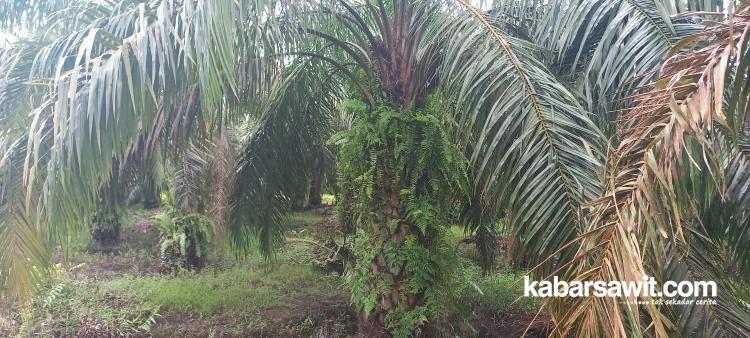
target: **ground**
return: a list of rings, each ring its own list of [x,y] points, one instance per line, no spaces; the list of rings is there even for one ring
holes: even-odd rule
[[[295,214],[290,225],[288,245],[270,261],[253,252],[246,257],[237,258],[234,251],[225,247],[212,247],[206,268],[200,272],[183,271],[169,275],[159,273],[158,230],[151,219],[153,211],[136,210],[130,213],[119,244],[113,247],[101,248],[85,239],[66,261],[61,254],[56,256],[57,264],[51,280],[41,286],[32,306],[22,309],[9,299],[0,299],[0,336],[65,336],[88,337],[116,336],[139,337],[290,337],[335,337],[356,336],[356,312],[351,308],[345,277],[339,275],[340,270],[321,261],[319,244],[334,239],[331,234],[332,220],[325,210],[314,210]],[[460,300],[445,304],[459,304],[463,308],[447,305],[444,316],[431,320],[431,336],[464,336],[519,337],[534,319],[539,303],[527,298],[519,298],[521,292],[520,273],[511,271],[501,262],[495,272],[483,275],[474,261],[475,252],[472,246],[461,241],[463,233],[455,227],[453,233],[464,261],[466,282],[459,286]],[[542,315],[529,327],[528,336],[542,336],[546,316]]]

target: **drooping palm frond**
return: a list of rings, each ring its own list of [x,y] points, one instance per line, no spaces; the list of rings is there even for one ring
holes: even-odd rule
[[[154,1],[137,0],[19,0],[11,0],[7,1],[0,1],[0,10],[7,14],[0,19],[0,31],[10,33],[23,40],[34,40],[42,42],[48,42],[67,37],[73,32],[84,31],[93,24],[102,27],[109,23],[120,26],[116,33],[127,34],[126,26],[123,26],[124,21],[129,21],[128,15],[120,16],[133,8],[142,4],[146,6]],[[114,37],[123,37],[115,33]],[[101,21],[106,17],[108,21]]]
[[[747,279],[732,274],[733,262],[724,252],[723,246],[706,237],[701,229],[690,229],[691,233],[690,247],[684,252],[673,253],[668,252],[667,258],[669,259],[665,265],[665,278],[671,280],[715,281],[718,287],[715,305],[708,306],[695,303],[661,310],[676,326],[675,332],[682,336],[740,336],[744,333],[750,331],[750,310],[741,301],[739,289],[747,287]],[[700,299],[705,297],[693,297],[693,299]]]
[[[642,88],[633,98],[638,104],[622,117],[619,134],[622,141],[612,153],[608,164],[607,193],[595,203],[596,209],[589,228],[579,245],[579,255],[568,272],[571,280],[638,280],[644,275],[654,275],[663,282],[669,277],[665,270],[665,261],[683,253],[670,248],[690,247],[694,240],[689,231],[702,228],[698,204],[726,191],[725,167],[721,164],[724,152],[733,147],[731,131],[736,129],[736,122],[745,120],[736,116],[741,111],[728,109],[724,101],[725,92],[731,96],[729,101],[746,100],[747,92],[730,90],[725,84],[730,77],[732,69],[736,69],[736,78],[747,78],[746,56],[747,40],[750,24],[747,7],[728,22],[712,24],[701,34],[683,40],[665,59],[658,80]],[[605,298],[566,299],[559,308],[577,309],[553,314],[559,334],[623,336],[631,332],[643,332],[649,335],[664,337],[681,330],[666,314],[671,306],[650,304],[645,306],[628,303],[624,304]],[[726,326],[721,328],[732,334],[742,333],[742,327]],[[690,43],[698,44],[698,48],[687,48]],[[726,227],[726,224],[713,224],[712,227]],[[693,270],[701,266],[688,266]]]
[[[66,244],[75,233],[79,232],[97,206],[101,193],[118,170],[114,164],[122,164],[142,146],[152,152],[163,130],[174,129],[164,123],[182,123],[199,119],[210,120],[223,102],[225,93],[233,93],[235,68],[234,42],[237,26],[224,24],[237,22],[237,3],[200,1],[99,2],[93,6],[100,10],[97,14],[59,28],[49,41],[36,31],[29,32],[29,40],[21,39],[11,48],[19,62],[3,63],[5,85],[1,97],[15,99],[27,97],[22,106],[9,107],[20,117],[26,116],[28,128],[26,153],[22,172],[24,205],[36,205],[34,214],[27,217],[29,224],[47,231],[45,238],[51,243]],[[75,16],[45,14],[44,23],[63,22]],[[197,106],[179,109],[191,93],[198,93]],[[42,11],[40,3],[27,9]],[[34,255],[33,251],[19,252],[18,255]],[[21,16],[36,15],[17,12]],[[200,91],[190,91],[198,85]]]
[[[4,130],[14,130],[18,133],[22,133],[27,126],[29,122],[28,114],[21,113],[23,111],[27,112],[34,109],[26,107],[34,106],[34,101],[29,95],[29,88],[24,83],[29,73],[33,58],[37,50],[34,45],[25,45],[23,46],[10,46],[0,52],[0,58],[5,61],[0,64],[0,74],[2,74],[2,78],[0,78],[0,125],[2,125]]]
[[[291,68],[284,81],[279,82],[274,94],[271,98],[272,102],[258,120],[251,122],[246,144],[241,152],[232,195],[232,201],[230,234],[235,247],[246,250],[250,241],[257,237],[262,252],[269,257],[283,240],[283,233],[291,208],[292,198],[306,194],[308,170],[318,154],[315,149],[323,146],[333,132],[333,124],[341,89],[335,77],[328,77],[329,71],[324,67],[317,67],[317,61],[304,61]]]
[[[25,155],[25,137],[16,138],[3,133],[0,137],[0,247],[4,248],[0,252],[0,291],[17,295],[27,301],[33,286],[49,267],[50,254],[45,230],[32,223],[36,203],[26,204],[24,198],[25,192],[22,180],[23,163]]]
[[[727,261],[730,266],[731,272],[726,276],[733,276],[750,283],[750,257],[747,257],[747,249],[750,244],[750,212],[746,209],[750,202],[750,191],[748,187],[750,180],[750,156],[739,151],[734,151],[728,158],[724,170],[724,174],[726,178],[726,190],[717,192],[713,198],[705,200],[702,206],[701,218],[703,227],[699,233],[717,244],[719,248],[723,249],[723,260]]]
[[[437,36],[462,36],[446,39],[442,66],[440,72],[442,91],[455,100],[457,136],[461,143],[471,150],[470,161],[475,172],[474,189],[481,193],[483,204],[480,208],[506,210],[509,223],[517,240],[519,257],[534,265],[554,253],[579,234],[580,205],[599,195],[601,190],[598,177],[603,139],[597,128],[571,92],[566,89],[539,60],[536,47],[528,42],[509,36],[493,28],[484,15],[466,2],[460,1],[471,13],[459,13],[455,20],[446,20]]]
[[[199,83],[203,112],[212,112],[208,107],[216,107],[225,92],[231,92],[231,80],[225,74],[233,74],[232,56],[227,50],[215,47],[227,40],[233,40],[232,24],[217,31],[219,17],[224,14],[232,20],[233,4],[209,4],[203,1],[188,2],[181,6],[168,0],[149,4],[144,3],[120,9],[110,17],[100,18],[84,29],[52,43],[38,52],[30,79],[53,77],[49,88],[54,100],[54,125],[55,133],[50,160],[48,179],[45,183],[43,213],[50,224],[76,224],[95,200],[96,188],[112,170],[110,158],[123,155],[146,133],[156,124],[158,111],[172,111],[171,107],[182,103],[170,101],[180,95],[157,97],[157,93],[184,93],[192,83]],[[60,192],[69,198],[56,198]],[[31,134],[37,133],[32,125]]]
[[[741,289],[746,288],[749,281],[744,248],[747,243],[746,211],[740,205],[747,205],[747,198],[742,190],[748,183],[747,159],[730,146],[729,154],[722,156],[721,175],[727,180],[724,189],[716,190],[715,176],[703,174],[709,169],[690,166],[681,169],[681,185],[678,189],[688,191],[677,195],[690,196],[696,214],[692,215],[688,204],[684,209],[689,217],[683,217],[684,242],[678,239],[663,239],[661,248],[643,247],[658,253],[664,262],[646,261],[647,267],[660,281],[714,281],[718,286],[715,305],[704,305],[696,303],[659,309],[676,327],[673,331],[682,336],[735,336],[750,329],[750,310],[741,301]],[[693,297],[689,299],[697,300],[704,297]]]
[[[32,44],[26,46],[10,46],[2,51],[2,57],[5,62],[0,62],[0,70],[3,75],[0,79],[0,160],[0,244],[3,248],[0,252],[0,292],[6,292],[18,296],[26,302],[29,298],[35,285],[48,269],[50,260],[50,233],[47,228],[36,223],[37,212],[40,201],[37,197],[39,193],[38,184],[44,180],[44,172],[37,176],[27,176],[24,168],[32,160],[39,166],[44,166],[49,158],[44,153],[30,158],[26,149],[33,146],[46,147],[50,139],[50,118],[32,119],[28,113],[46,114],[50,112],[51,106],[49,98],[45,94],[35,95],[23,82],[32,64],[31,59],[39,47]],[[32,122],[40,127],[35,134],[28,134],[28,125]]]
[[[209,158],[208,149],[212,147],[211,145],[206,145],[195,142],[190,142],[185,149],[180,150],[174,161],[174,171],[171,183],[172,201],[174,206],[182,210],[186,213],[197,212],[202,212],[205,207],[205,197],[208,193],[207,188],[207,181],[205,178],[209,169]]]
[[[47,18],[57,12],[64,9],[68,5],[75,1],[57,0],[28,0],[24,1],[12,0],[5,0],[0,2],[0,29],[7,31],[11,30],[15,30],[22,27],[32,25],[42,25],[47,23]]]

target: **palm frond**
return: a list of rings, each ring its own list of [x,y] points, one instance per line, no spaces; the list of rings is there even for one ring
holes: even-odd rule
[[[702,211],[701,217],[703,226],[700,233],[717,243],[720,248],[724,249],[725,255],[724,259],[731,264],[733,271],[727,275],[737,276],[746,281],[750,281],[750,258],[746,254],[746,249],[750,243],[750,213],[746,207],[750,201],[750,191],[748,187],[750,180],[750,157],[739,151],[733,156],[728,156],[730,159],[724,170],[724,174],[726,178],[726,190],[717,192],[712,199],[708,199],[706,205],[702,206]]]
[[[460,143],[470,150],[470,162],[475,172],[474,189],[481,193],[484,208],[506,210],[515,238],[519,241],[517,255],[534,265],[555,252],[578,234],[581,215],[580,205],[599,195],[601,189],[598,177],[603,139],[597,128],[571,92],[566,89],[539,60],[536,48],[528,42],[506,35],[492,26],[483,14],[466,2],[460,1],[468,10],[442,25],[436,36],[462,36],[447,40],[440,74],[442,91],[455,100],[457,137]]]
[[[686,280],[715,281],[718,286],[716,304],[711,306],[702,305],[693,303],[683,306],[676,306],[663,311],[677,326],[677,333],[683,336],[741,336],[750,330],[750,311],[745,304],[739,302],[740,296],[737,288],[747,287],[747,279],[732,274],[733,263],[723,252],[721,245],[704,236],[702,229],[691,229],[690,247],[681,252],[669,253],[666,267],[665,280]],[[703,297],[694,297],[698,299]]]
[[[73,1],[59,0],[27,0],[23,1],[11,0],[5,0],[0,3],[0,29],[11,31],[26,26],[46,23],[47,19],[50,15],[63,9]]]
[[[571,280],[636,280],[649,273],[659,272],[664,260],[662,254],[668,246],[685,246],[691,243],[688,231],[690,223],[698,223],[696,203],[725,190],[725,177],[720,156],[729,137],[719,138],[716,132],[723,125],[725,131],[732,131],[735,118],[727,118],[723,101],[729,70],[742,63],[749,23],[746,7],[732,21],[710,25],[704,32],[677,45],[665,59],[658,80],[642,88],[633,98],[638,104],[622,117],[619,134],[622,141],[611,154],[608,165],[607,193],[595,203],[596,209],[590,226],[579,247],[579,255],[569,271]],[[619,336],[632,332],[646,332],[650,335],[665,337],[679,328],[663,314],[670,307],[651,304],[642,308],[632,304],[625,305],[606,299],[566,300],[563,308],[576,308],[574,312],[552,313],[560,334]],[[700,178],[704,186],[698,190],[691,184]],[[701,43],[701,48],[687,48],[687,42]],[[747,95],[740,91],[731,95]]]
[[[125,6],[114,12],[112,17],[99,18],[82,30],[52,42],[38,52],[29,79],[52,79],[47,82],[54,105],[52,110],[54,134],[44,187],[41,210],[47,224],[54,224],[56,228],[76,227],[96,202],[97,189],[112,171],[111,158],[123,156],[160,121],[158,114],[182,103],[170,101],[171,95],[157,97],[157,93],[184,93],[195,83],[201,84],[200,101],[202,109],[193,111],[209,113],[220,104],[225,93],[232,93],[233,79],[224,74],[234,74],[234,56],[225,44],[234,40],[233,25],[219,25],[222,17],[234,21],[234,3],[198,1],[179,5],[170,1]],[[39,166],[27,166],[27,176],[35,176]],[[31,135],[39,134],[37,128],[32,124]],[[38,153],[41,149],[29,148],[30,153]],[[45,118],[41,112],[35,119]]]
[[[535,31],[535,40],[554,53],[554,63],[561,73],[573,76],[572,81],[576,81],[586,108],[596,114],[598,124],[603,128],[607,128],[610,122],[618,118],[618,110],[628,107],[618,100],[634,89],[652,81],[654,72],[664,55],[682,38],[698,32],[702,27],[689,18],[673,18],[667,4],[660,0],[585,0],[567,3],[559,1],[547,12]]]
[[[293,67],[278,86],[259,119],[252,122],[245,145],[240,157],[231,199],[232,203],[230,233],[232,241],[236,247],[246,251],[252,238],[259,238],[261,253],[270,257],[283,240],[283,231],[288,219],[293,197],[305,195],[307,184],[307,173],[317,153],[313,150],[323,146],[332,133],[332,123],[336,114],[340,88],[333,77],[328,77],[329,69],[315,61],[305,61]]]
[[[22,178],[22,174],[26,143],[24,137],[15,138],[5,134],[0,136],[0,246],[4,249],[0,250],[0,291],[7,292],[17,295],[24,300],[28,300],[33,288],[49,266],[50,255],[46,234],[43,228],[37,227],[33,222],[35,203],[27,205],[24,198],[25,193]]]
[[[208,183],[207,181],[210,159],[214,155],[207,152],[213,145],[206,145],[196,142],[190,142],[186,148],[181,150],[175,157],[174,164],[175,169],[171,182],[172,201],[176,207],[186,213],[198,212],[202,212],[205,207],[205,195],[208,193],[207,188]]]
[[[45,229],[44,240],[67,248],[71,237],[80,232],[99,202],[103,187],[111,186],[113,176],[120,173],[120,166],[142,147],[152,152],[163,131],[172,129],[167,123],[215,119],[213,115],[225,101],[225,94],[235,94],[235,44],[239,25],[227,24],[239,22],[238,2],[196,1],[74,2],[92,10],[89,17],[76,17],[77,13],[52,11],[53,2],[20,1],[4,2],[2,8],[15,18],[3,17],[9,25],[45,17],[38,23],[58,26],[54,34],[45,39],[33,26],[30,40],[20,39],[12,48],[17,61],[3,64],[2,99],[31,98],[2,108],[14,110],[14,116],[26,117],[28,128],[25,156],[20,177],[23,183],[23,207],[34,206],[34,214],[25,215],[25,221],[36,229]],[[200,95],[188,109],[179,109],[192,92]],[[36,254],[29,248],[15,254],[28,256]],[[56,25],[71,20],[77,20],[67,25]],[[32,266],[26,265],[26,272],[31,272]],[[80,8],[72,5],[68,9]]]

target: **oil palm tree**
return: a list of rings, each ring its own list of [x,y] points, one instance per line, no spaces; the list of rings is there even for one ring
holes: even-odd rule
[[[1,240],[8,244],[0,259],[5,285],[28,286],[34,274],[26,259],[43,268],[49,245],[66,241],[87,212],[94,210],[99,189],[112,175],[112,158],[124,158],[168,130],[166,146],[215,137],[224,127],[248,124],[231,199],[230,234],[236,249],[247,250],[255,239],[269,257],[283,240],[283,225],[293,197],[304,194],[315,151],[329,142],[337,145],[342,191],[356,229],[355,265],[350,269],[353,302],[361,313],[362,331],[369,334],[417,335],[430,317],[430,300],[443,282],[459,272],[450,261],[451,249],[443,237],[451,205],[464,204],[467,227],[474,230],[504,216],[512,230],[519,256],[541,278],[557,273],[570,277],[632,280],[647,272],[663,280],[706,272],[732,289],[747,283],[747,258],[741,250],[747,238],[746,191],[747,79],[745,8],[729,19],[729,24],[705,25],[700,16],[682,13],[687,10],[722,10],[722,1],[497,1],[493,4],[467,1],[208,1],[2,1],[3,28],[27,30],[31,35],[5,51],[1,97],[4,116],[3,198]],[[717,309],[625,305],[601,299],[562,299],[547,305],[559,335],[609,336],[690,334],[700,330],[730,334],[747,330],[747,308],[727,296]],[[334,125],[342,111],[353,119],[350,127],[338,134]],[[729,277],[715,269],[721,261],[743,272]]]
[[[543,63],[530,61],[523,64],[518,60],[536,60],[538,51],[529,42],[501,36],[469,3],[421,2],[370,3],[326,2],[284,8],[283,21],[293,16],[293,45],[279,54],[300,56],[288,87],[282,88],[277,106],[260,126],[277,130],[263,130],[250,137],[235,189],[236,205],[264,206],[263,211],[235,207],[235,243],[243,247],[249,230],[258,234],[265,251],[284,238],[278,220],[289,207],[284,205],[301,185],[293,178],[301,176],[310,142],[301,142],[300,137],[321,140],[318,131],[329,137],[314,114],[331,115],[337,103],[355,117],[352,128],[332,140],[340,147],[339,162],[343,178],[342,189],[352,191],[350,208],[357,223],[358,261],[352,269],[352,299],[361,312],[362,330],[371,335],[382,334],[385,328],[404,336],[424,323],[430,310],[425,307],[435,283],[450,274],[449,263],[440,261],[446,248],[442,236],[446,222],[440,211],[453,198],[464,198],[472,185],[500,208],[510,208],[525,224],[518,229],[546,226],[564,228],[569,232],[557,238],[563,244],[575,235],[574,218],[581,202],[598,195],[596,150],[603,144],[595,126],[567,88],[552,75]],[[468,183],[464,162],[473,163],[479,179]],[[512,196],[532,194],[526,209]],[[292,127],[283,116],[302,114]],[[263,156],[264,151],[277,154],[280,147],[292,155]],[[476,52],[482,45],[501,45],[480,54]],[[529,175],[524,179],[513,174],[524,168]],[[502,190],[506,182],[513,181],[515,189]],[[554,252],[554,244],[541,245],[537,247]],[[301,165],[289,166],[291,159],[299,160]],[[586,152],[583,144],[591,144],[592,152]],[[587,173],[575,179],[573,172]]]

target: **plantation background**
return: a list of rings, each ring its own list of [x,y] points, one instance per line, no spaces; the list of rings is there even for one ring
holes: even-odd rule
[[[750,46],[750,5],[745,1],[699,0],[0,0],[0,36],[13,36],[0,46],[0,287],[3,334],[100,336],[157,335],[432,337],[437,336],[517,336],[523,334],[560,337],[745,337],[750,330]],[[717,306],[656,304],[650,296],[633,299],[564,297],[536,301],[517,297],[520,286],[512,283],[526,273],[535,280],[638,281],[647,275],[657,281],[709,280],[718,283]]]

